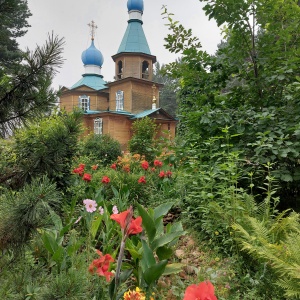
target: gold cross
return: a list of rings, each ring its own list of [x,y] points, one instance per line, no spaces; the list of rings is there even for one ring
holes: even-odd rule
[[[96,24],[95,26],[95,22],[92,20],[88,25],[90,28],[90,32],[92,40],[94,40],[95,34],[95,30],[98,28]]]

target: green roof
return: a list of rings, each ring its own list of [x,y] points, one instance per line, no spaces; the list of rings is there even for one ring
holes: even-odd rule
[[[80,80],[71,87],[71,89],[75,89],[76,88],[84,85],[91,88],[95,90],[100,90],[106,88],[106,83],[101,75],[92,75],[86,74],[88,75],[83,75],[82,79]]]
[[[134,52],[143,53],[151,55],[150,49],[147,42],[143,29],[142,24],[142,22],[138,20],[130,20],[129,19],[127,28],[117,53],[128,52]]]
[[[153,113],[160,110],[160,108],[156,108],[158,109],[152,109],[141,112],[133,116],[131,119],[137,119],[145,117],[152,114]]]

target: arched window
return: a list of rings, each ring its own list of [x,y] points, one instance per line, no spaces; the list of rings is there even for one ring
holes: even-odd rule
[[[122,79],[123,77],[123,62],[121,61],[119,61],[117,65],[118,66],[118,70],[117,77],[118,79]]]
[[[116,93],[116,111],[123,111],[124,109],[124,92],[120,90],[119,89]]]
[[[90,110],[90,97],[85,95],[81,95],[83,96],[79,96],[79,109],[80,107],[83,111],[87,112],[86,111]]]
[[[94,134],[99,134],[99,135],[103,134],[103,119],[98,117],[99,118],[94,119]]]
[[[149,63],[147,61],[143,61],[142,66],[142,78],[147,79],[149,78]]]

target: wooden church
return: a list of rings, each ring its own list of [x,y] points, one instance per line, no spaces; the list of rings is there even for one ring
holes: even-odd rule
[[[117,52],[112,58],[115,63],[115,81],[109,83],[104,81],[101,70],[104,59],[102,53],[94,46],[94,31],[96,27],[93,21],[90,25],[91,29],[91,44],[89,48],[83,52],[81,57],[85,71],[81,79],[70,88],[62,87],[60,99],[60,107],[68,111],[72,111],[74,107],[80,107],[84,112],[83,123],[84,121],[85,134],[108,134],[115,139],[119,141],[125,151],[128,143],[132,136],[132,132],[131,128],[134,121],[146,117],[152,118],[158,124],[158,135],[167,137],[173,139],[175,135],[176,119],[159,107],[159,90],[163,85],[153,81],[153,65],[156,61],[156,57],[151,54],[143,29],[142,17],[144,9],[144,5],[143,0],[128,0],[127,5],[129,16],[127,28]]]

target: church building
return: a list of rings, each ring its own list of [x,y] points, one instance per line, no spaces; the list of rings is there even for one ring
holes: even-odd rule
[[[143,24],[142,17],[144,9],[144,5],[143,0],[128,0],[127,5],[129,16],[128,25],[118,50],[112,57],[115,64],[115,81],[111,82],[106,82],[101,74],[101,70],[104,59],[102,53],[94,46],[94,33],[96,27],[93,21],[89,24],[91,28],[91,44],[89,48],[83,52],[81,57],[85,70],[81,79],[70,88],[62,87],[60,99],[60,107],[68,111],[72,111],[74,107],[79,107],[84,111],[84,115],[83,119],[85,131],[85,135],[93,133],[96,134],[108,134],[120,143],[124,151],[127,149],[127,145],[132,136],[132,132],[131,128],[134,121],[146,117],[152,118],[158,126],[158,136],[162,136],[172,139],[175,137],[176,119],[159,107],[159,90],[163,85],[153,81],[153,65],[156,61],[156,57],[151,54],[142,26]]]

